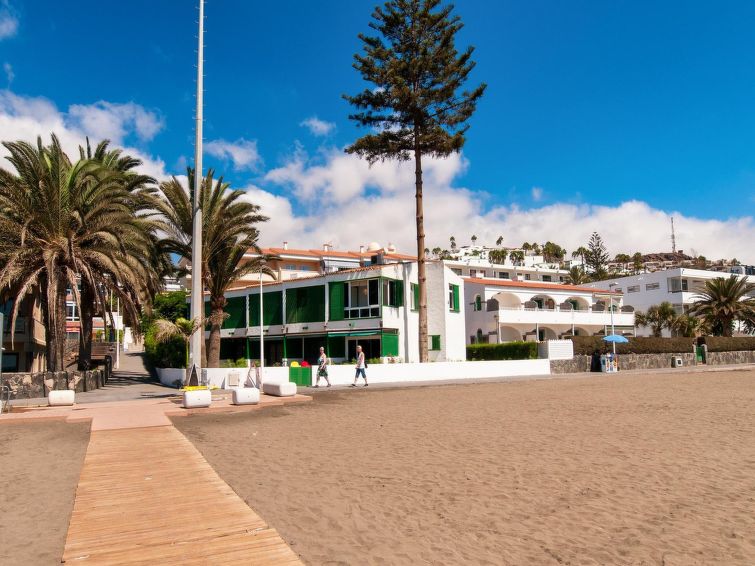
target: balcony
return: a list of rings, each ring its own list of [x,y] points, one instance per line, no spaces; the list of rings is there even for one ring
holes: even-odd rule
[[[498,311],[499,324],[542,324],[585,325],[606,326],[611,324],[611,314],[609,310],[595,311],[590,308],[581,310],[569,309],[562,309],[558,306],[552,309],[542,308],[508,307],[501,307]],[[613,312],[613,325],[618,326],[634,326],[634,312]]]

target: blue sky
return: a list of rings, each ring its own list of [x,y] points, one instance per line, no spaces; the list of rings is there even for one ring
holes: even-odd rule
[[[429,239],[445,246],[448,233],[502,235],[512,245],[517,238],[562,240],[570,248],[578,245],[567,226],[542,220],[565,210],[582,238],[593,229],[604,229],[612,252],[655,251],[667,242],[667,215],[676,214],[684,246],[709,255],[746,255],[755,235],[755,111],[755,4],[746,2],[492,2],[458,0],[456,10],[466,24],[458,43],[476,46],[473,82],[486,81],[489,87],[472,121],[462,159],[439,165],[437,195],[431,182],[428,206],[449,209],[445,217],[439,211]],[[401,205],[391,171],[365,172],[342,162],[341,149],[360,133],[348,120],[349,106],[340,97],[363,87],[351,63],[375,1],[207,1],[205,138],[215,150],[205,158],[237,186],[271,202],[275,240],[292,229],[303,244],[320,245],[319,239],[333,239],[351,248],[365,239],[389,239],[376,229],[360,235],[352,224],[343,229],[339,211],[357,208],[363,200],[389,216]],[[178,172],[193,152],[193,131],[196,13],[193,2],[141,2],[115,3],[12,0],[0,5],[0,61],[5,71],[0,86],[24,100],[47,99],[74,133],[109,133],[90,120],[87,107],[116,113],[123,122],[117,141],[163,164],[164,173]],[[603,228],[613,215],[631,219],[623,228]],[[0,138],[13,137],[17,127],[0,120]],[[410,242],[411,231],[397,221],[399,243]],[[301,123],[315,117],[321,122],[319,136]],[[301,221],[299,233],[281,217],[287,214]],[[12,33],[3,33],[2,18],[17,22]],[[338,187],[352,174],[354,187]],[[647,222],[638,241],[637,222]],[[25,111],[4,109],[17,119]]]

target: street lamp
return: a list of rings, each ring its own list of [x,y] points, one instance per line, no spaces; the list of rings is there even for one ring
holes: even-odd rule
[[[264,332],[263,321],[264,315],[262,277],[264,268],[266,264],[266,260],[262,257],[259,262],[259,318],[260,340],[260,378],[262,375],[262,371],[264,368]]]
[[[609,307],[611,319],[611,334],[615,335],[614,317],[613,306],[613,287],[617,287],[617,283],[613,282],[609,284],[609,293],[610,291],[609,299]],[[616,342],[612,340],[612,350],[615,357],[616,351]]]

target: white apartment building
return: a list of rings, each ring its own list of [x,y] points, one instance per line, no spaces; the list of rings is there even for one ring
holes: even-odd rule
[[[686,312],[689,308],[699,297],[697,291],[704,287],[706,281],[721,277],[729,277],[733,274],[720,272],[679,267],[665,270],[614,278],[588,284],[593,288],[608,290],[613,283],[612,290],[624,293],[624,303],[633,307],[637,311],[646,311],[650,307],[666,301],[672,304],[679,315]],[[651,334],[651,329],[640,326],[637,330],[637,335],[646,336]],[[741,277],[746,277],[749,282],[755,283],[755,275],[737,275]],[[669,330],[664,330],[664,336],[670,336]]]
[[[491,262],[489,252],[493,249],[480,246],[466,246],[459,249],[454,258],[443,262],[458,275],[463,277],[499,279],[517,281],[537,281],[555,283],[562,283],[567,280],[568,270],[559,269],[557,265],[552,263],[546,263],[542,255],[525,255],[521,264],[515,264],[507,257],[504,263],[499,264]]]
[[[604,291],[589,287],[528,281],[512,281],[477,278],[464,278],[464,295],[466,315],[466,343],[495,343],[521,340],[540,341],[573,336],[609,335],[613,331],[617,334],[634,335],[634,313],[632,307],[624,306],[622,293],[615,291]]]
[[[355,358],[356,345],[362,346],[368,358],[398,357],[407,362],[419,362],[418,325],[418,282],[416,261],[375,265],[277,281],[270,281],[262,283],[264,354],[267,365],[295,360],[315,363],[321,346],[326,348],[327,355],[337,361]],[[464,328],[463,281],[440,262],[430,262],[427,266],[428,326],[429,361],[457,361],[466,359]],[[224,321],[221,332],[221,359],[259,359],[260,313],[260,284],[252,284],[226,292],[228,318]]]

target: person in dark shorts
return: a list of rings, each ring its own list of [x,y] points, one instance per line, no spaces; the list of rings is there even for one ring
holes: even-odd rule
[[[327,383],[327,387],[331,387],[331,383],[330,383],[327,369],[328,361],[324,348],[325,347],[320,347],[320,354],[318,360],[318,364],[316,384],[314,387],[319,387],[320,378],[323,377]]]

